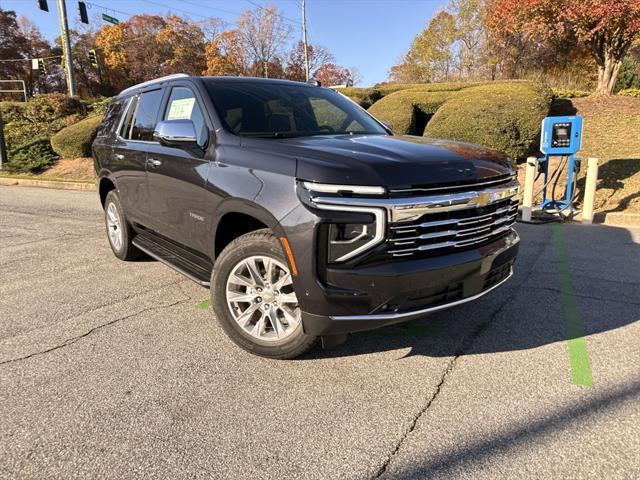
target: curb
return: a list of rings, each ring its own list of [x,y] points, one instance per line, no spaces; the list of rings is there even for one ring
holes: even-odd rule
[[[15,186],[34,187],[58,189],[69,190],[92,191],[96,191],[96,186],[94,183],[86,182],[60,181],[33,179],[5,177],[0,177],[0,185],[7,186]]]
[[[600,223],[612,226],[635,227],[640,227],[640,213],[614,212],[596,212],[594,215],[594,223]]]

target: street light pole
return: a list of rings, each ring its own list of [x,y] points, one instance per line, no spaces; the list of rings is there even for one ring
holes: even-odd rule
[[[77,94],[73,70],[73,64],[71,48],[71,42],[69,36],[69,32],[66,7],[65,0],[57,0],[57,4],[58,16],[61,34],[61,40],[65,64],[66,77],[69,95],[74,96]]]
[[[304,51],[305,69],[305,73],[306,81],[309,81],[310,76],[309,71],[309,64],[308,49],[307,34],[306,11],[306,0],[301,0],[302,14],[302,18],[303,40]]]
[[[4,132],[4,125],[1,112],[0,113],[0,171],[2,168],[4,163],[8,161],[5,143]]]

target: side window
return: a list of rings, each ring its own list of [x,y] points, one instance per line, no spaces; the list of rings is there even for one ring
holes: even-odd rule
[[[171,92],[164,115],[163,120],[183,120],[187,119],[192,121],[194,125],[196,133],[198,145],[205,146],[208,136],[208,128],[203,116],[203,112],[194,94],[191,89],[184,87],[174,87]]]
[[[135,110],[135,114],[133,124],[131,131],[131,140],[153,141],[153,134],[156,124],[157,115],[162,98],[162,90],[161,89],[150,91],[144,93],[140,96]]]
[[[128,101],[125,99],[121,99],[110,104],[107,109],[103,118],[103,120],[97,132],[97,136],[106,136],[110,134],[115,128],[123,112],[124,107]]]
[[[138,97],[134,97],[131,99],[126,99],[124,106],[129,105],[126,111],[125,118],[124,118],[120,129],[118,133],[122,138],[129,139],[130,137],[132,120],[135,112],[138,100]]]

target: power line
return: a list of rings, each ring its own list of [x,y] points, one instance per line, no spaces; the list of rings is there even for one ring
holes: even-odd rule
[[[302,26],[302,22],[292,19],[281,14],[275,11],[275,15],[287,21],[295,23]],[[251,0],[246,0],[247,2],[256,7],[264,11],[270,11],[270,10],[256,3]]]
[[[89,8],[96,7],[100,8],[104,10],[129,16],[134,16],[137,14],[134,14],[108,7],[91,2],[85,2],[86,4]]]

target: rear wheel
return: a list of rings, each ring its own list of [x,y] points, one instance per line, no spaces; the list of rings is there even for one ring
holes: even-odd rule
[[[215,263],[211,285],[212,302],[217,319],[230,338],[238,345],[254,354],[272,358],[285,359],[296,357],[312,348],[317,338],[303,333],[301,312],[293,286],[293,281],[287,261],[277,240],[269,230],[259,230],[244,235],[231,242],[223,251]]]
[[[126,220],[119,198],[116,191],[112,190],[107,194],[104,205],[105,217],[105,222],[110,246],[115,256],[122,260],[126,261],[138,259],[142,256],[142,252],[135,247],[131,242],[134,235],[133,230]]]

